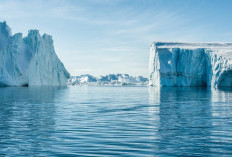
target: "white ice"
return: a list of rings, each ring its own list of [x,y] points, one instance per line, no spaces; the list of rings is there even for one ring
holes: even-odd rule
[[[12,36],[10,27],[5,22],[1,22],[0,25],[0,86],[25,86],[42,85],[65,86],[68,78],[69,78],[69,74],[66,70],[64,66],[57,56],[54,50],[52,36],[45,34],[41,36],[38,30],[31,30],[28,32],[28,36],[23,38],[22,34],[18,33]]]
[[[167,42],[154,42],[151,47],[150,52],[149,70],[150,74],[149,80],[149,84],[155,86],[212,86],[216,87],[223,86],[232,86],[232,43],[189,43]]]

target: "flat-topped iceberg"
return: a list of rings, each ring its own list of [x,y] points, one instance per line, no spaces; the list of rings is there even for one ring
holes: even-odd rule
[[[66,86],[67,80],[69,78],[69,74],[66,70],[64,66],[57,56],[54,50],[52,36],[45,34],[41,36],[40,35],[38,30],[30,30],[27,37],[23,38],[21,33],[18,33],[12,36],[11,34],[11,30],[5,22],[1,22],[0,25],[0,86],[22,86],[43,85],[62,86]]]
[[[232,87],[232,43],[191,43],[169,42],[154,42],[150,49],[150,54],[149,69],[150,75],[149,80],[149,84],[153,86],[209,86],[218,87],[223,86]]]

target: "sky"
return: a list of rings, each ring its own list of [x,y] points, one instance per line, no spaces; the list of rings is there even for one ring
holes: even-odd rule
[[[142,75],[148,77],[148,72],[149,52],[152,42],[157,41],[201,42],[232,42],[232,0],[0,0],[0,21],[6,21],[11,28],[13,34],[21,32],[26,36],[29,29],[38,29],[41,34],[46,33],[52,35],[56,52],[58,56],[65,66],[71,75],[91,74],[96,76],[105,75],[111,73],[126,73],[135,76]]]

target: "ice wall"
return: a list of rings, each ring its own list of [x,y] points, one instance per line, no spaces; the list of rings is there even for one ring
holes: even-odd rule
[[[166,42],[154,42],[151,47],[150,52],[149,70],[150,74],[149,80],[149,84],[153,86],[212,86],[216,87],[221,86],[232,86],[232,43],[188,43]]]
[[[62,63],[57,56],[54,50],[52,36],[45,34],[41,36],[38,30],[30,30],[27,37],[23,38],[22,34],[18,33],[12,36],[11,31],[5,21],[0,24],[0,82],[0,86],[22,86],[43,85],[62,86],[66,86],[67,79],[69,78],[69,74]]]

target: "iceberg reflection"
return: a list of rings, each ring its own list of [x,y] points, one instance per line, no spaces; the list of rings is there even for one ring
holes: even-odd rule
[[[56,97],[56,94],[62,90],[62,88],[52,87],[31,87],[27,88],[21,87],[7,87],[5,88],[0,88],[0,137],[1,153],[15,155],[16,157],[20,151],[22,156],[33,156],[33,153],[39,150],[46,148],[51,144],[53,140],[51,138],[55,127],[55,123],[54,117],[56,110],[54,102]],[[23,154],[21,151],[27,148],[27,152],[31,152],[32,154]],[[16,145],[13,148],[12,145]]]

